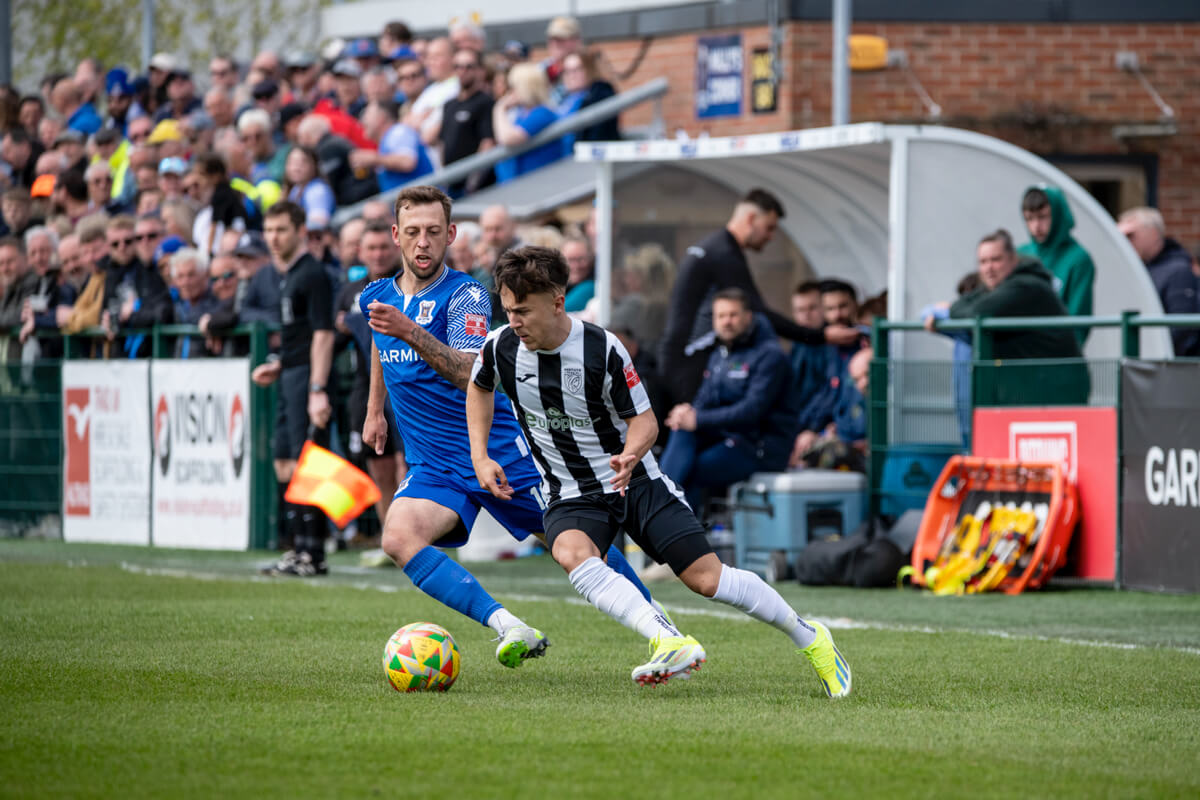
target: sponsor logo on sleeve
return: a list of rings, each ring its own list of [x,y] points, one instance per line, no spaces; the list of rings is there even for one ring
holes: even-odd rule
[[[627,387],[631,389],[640,383],[640,378],[636,370],[632,364],[629,364],[624,367],[624,375]]]
[[[488,331],[487,321],[484,315],[468,313],[464,315],[464,325],[466,334],[470,336],[486,336]]]

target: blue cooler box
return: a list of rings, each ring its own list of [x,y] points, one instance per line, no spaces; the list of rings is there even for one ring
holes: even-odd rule
[[[754,571],[769,580],[780,579],[809,541],[849,534],[863,522],[866,506],[866,476],[860,473],[831,470],[806,469],[801,471],[781,473],[754,473],[747,480],[729,487],[729,501],[733,510],[734,554],[736,567]]]

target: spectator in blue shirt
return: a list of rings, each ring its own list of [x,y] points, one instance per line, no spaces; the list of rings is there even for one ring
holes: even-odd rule
[[[332,218],[335,208],[335,200],[333,192],[329,184],[320,173],[319,160],[316,152],[310,148],[297,145],[289,151],[285,164],[285,176],[284,191],[287,199],[299,205],[304,209],[307,217],[321,211],[326,219]]]
[[[374,168],[381,191],[386,191],[433,172],[433,165],[416,129],[398,121],[398,108],[393,102],[387,101],[371,102],[363,112],[362,119],[364,130],[368,138],[378,142],[378,150],[358,149],[351,152],[349,157],[351,166],[356,170]]]
[[[62,77],[54,86],[50,93],[51,103],[66,122],[66,128],[80,132],[87,137],[102,128],[102,120],[93,106],[83,101],[82,94],[71,77]]]
[[[509,92],[497,100],[493,108],[493,130],[498,144],[508,147],[520,146],[556,121],[558,117],[549,106],[549,84],[543,70],[536,65],[526,63],[513,66],[508,74]],[[563,144],[560,138],[497,164],[495,169],[498,184],[558,160],[563,154]]]

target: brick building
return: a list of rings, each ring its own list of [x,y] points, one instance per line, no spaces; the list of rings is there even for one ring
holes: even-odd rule
[[[1107,0],[1013,0],[1003,3],[964,3],[951,0],[915,0],[909,3],[859,0],[854,3],[852,33],[881,35],[907,65],[852,74],[851,121],[926,122],[967,128],[999,137],[1044,156],[1088,187],[1111,212],[1146,203],[1162,208],[1170,234],[1189,245],[1200,242],[1200,10],[1195,3],[1161,0],[1120,3]],[[775,0],[687,3],[659,0],[651,6],[627,0],[592,0],[517,9],[506,3],[476,0],[469,5],[480,14],[492,47],[514,38],[530,43],[539,57],[548,17],[578,8],[586,41],[602,50],[620,86],[630,87],[664,75],[671,84],[661,108],[668,133],[726,135],[829,125],[831,118],[831,3]],[[738,114],[700,119],[697,110],[697,52],[702,38],[735,35],[743,53],[743,101]],[[409,3],[343,3],[325,12],[326,29],[390,14],[431,33],[458,8],[416,9]],[[779,66],[774,110],[757,114],[750,106],[762,89],[753,85],[756,66],[761,68],[774,37]],[[1142,76],[1175,114],[1167,118],[1137,74],[1118,67],[1118,53],[1135,53]],[[644,107],[626,113],[624,126],[649,123],[653,109]],[[918,81],[942,113],[936,117],[914,87]],[[370,17],[355,9],[370,6]]]

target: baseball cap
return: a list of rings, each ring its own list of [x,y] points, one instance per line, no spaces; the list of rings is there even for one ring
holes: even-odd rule
[[[408,45],[400,45],[394,49],[386,56],[384,60],[391,62],[402,60],[419,60],[417,54]]]
[[[560,16],[552,19],[548,25],[546,32],[547,38],[569,39],[581,37],[581,30],[579,22],[574,17],[564,16]]]
[[[170,174],[181,175],[185,174],[188,170],[188,166],[185,160],[180,157],[168,157],[162,159],[159,164],[158,171],[160,175]]]
[[[512,58],[523,60],[527,59],[529,54],[529,49],[528,45],[518,40],[509,40],[503,45],[502,52]]]
[[[165,72],[171,72],[179,67],[179,61],[174,55],[166,52],[160,52],[153,55],[149,63],[150,68]]]
[[[128,74],[123,68],[115,67],[106,74],[105,80],[106,94],[110,95],[128,95],[132,94],[132,88]]]
[[[257,231],[247,231],[241,235],[233,252],[234,256],[255,258],[269,255],[269,251],[262,233]]]
[[[277,95],[279,91],[279,85],[274,79],[268,78],[257,83],[252,87],[251,94],[254,99],[268,99]]]
[[[182,248],[184,244],[183,240],[177,236],[170,236],[163,240],[156,249],[154,255],[154,262],[157,264],[164,256],[173,254]]]
[[[174,119],[166,119],[159,121],[147,138],[147,144],[155,145],[170,141],[181,141],[183,137],[179,127],[178,121]]]
[[[287,53],[284,59],[284,64],[287,69],[306,69],[312,66],[316,63],[316,56],[311,53],[304,51],[292,51]]]
[[[85,138],[82,132],[71,128],[66,128],[58,134],[52,145],[55,147],[62,143],[70,142],[78,144],[85,144]]]
[[[56,176],[52,174],[44,174],[37,177],[33,183],[30,192],[31,197],[35,198],[42,197],[51,197],[56,184]]]
[[[360,78],[362,74],[362,70],[358,63],[349,58],[344,58],[335,63],[331,71],[333,75],[345,77]]]

